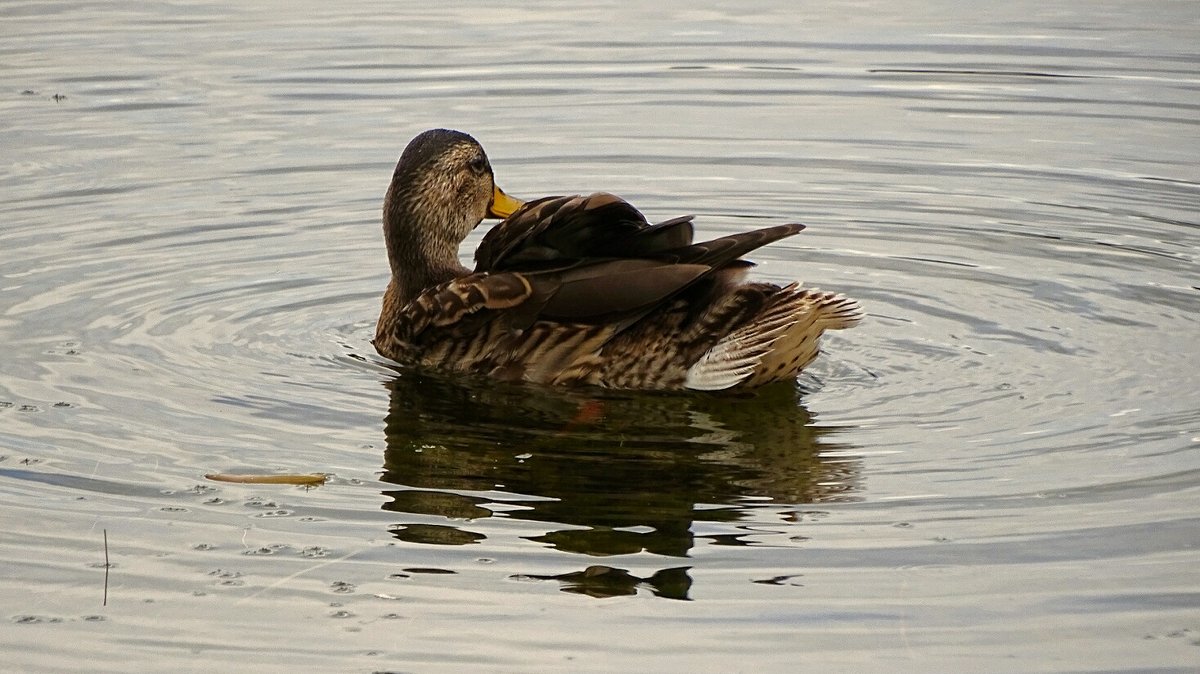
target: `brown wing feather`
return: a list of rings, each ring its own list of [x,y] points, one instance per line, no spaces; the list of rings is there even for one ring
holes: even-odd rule
[[[661,252],[682,263],[702,264],[717,268],[734,261],[753,250],[798,233],[806,228],[803,224],[794,223],[764,228],[723,237],[668,251]]]
[[[603,250],[613,242],[621,241],[651,227],[639,211],[619,197],[606,193],[597,193],[589,196],[548,197],[529,202],[485,235],[475,253],[477,272],[527,268],[531,265],[544,266],[547,262],[595,257],[610,257]]]
[[[544,305],[542,314],[547,317],[578,320],[637,311],[659,302],[708,273],[710,268],[703,265],[669,264],[654,260],[625,259],[604,261],[559,272],[559,289]]]
[[[407,342],[414,342],[427,328],[449,326],[460,322],[466,317],[486,309],[495,310],[507,310],[518,306],[532,294],[532,289],[528,281],[518,273],[489,274],[474,274],[458,278],[424,291],[401,309],[390,327],[381,323],[378,329],[377,339],[394,337]]]

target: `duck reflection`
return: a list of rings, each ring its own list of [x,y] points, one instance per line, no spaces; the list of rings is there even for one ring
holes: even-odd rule
[[[564,592],[577,593],[599,598],[634,595],[640,586],[648,587],[655,595],[663,598],[687,600],[692,581],[687,572],[690,567],[680,567],[661,570],[646,578],[640,578],[623,569],[601,565],[592,565],[582,571],[550,576],[540,575],[522,575],[517,579],[548,580],[560,581]]]
[[[571,553],[605,556],[646,552],[669,557],[685,557],[696,542],[692,531],[694,522],[736,522],[763,499],[789,503],[810,503],[852,499],[858,475],[857,461],[827,457],[841,447],[831,438],[836,429],[813,425],[793,386],[768,387],[739,397],[701,395],[691,396],[548,389],[492,382],[474,382],[406,370],[386,384],[390,391],[383,480],[401,488],[385,492],[387,511],[455,520],[452,525],[416,521],[395,525],[390,532],[401,541],[461,546],[482,541],[486,535],[470,529],[470,522],[497,516],[544,524],[529,540]],[[649,578],[638,578],[619,568],[593,565],[577,573],[554,576],[567,590],[601,597],[630,594],[641,584],[663,597],[685,598],[691,582],[684,568],[667,568]],[[709,536],[709,544],[743,545],[738,535]]]

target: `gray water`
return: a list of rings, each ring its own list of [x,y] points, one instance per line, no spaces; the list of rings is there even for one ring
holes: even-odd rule
[[[753,2],[718,8],[668,0],[654,8],[546,3],[486,9],[475,4],[10,2],[0,6],[0,640],[5,671],[1132,671],[1191,672],[1200,667],[1200,273],[1200,4],[1193,2]],[[615,191],[658,220],[693,212],[705,237],[796,220],[810,229],[755,254],[758,278],[813,284],[857,297],[870,316],[859,328],[828,336],[823,356],[796,385],[733,398],[554,391],[421,376],[380,359],[369,344],[387,271],[378,217],[382,195],[399,152],[414,134],[438,125],[470,131],[488,148],[501,186],[516,196]],[[333,474],[322,488],[215,483],[209,472]]]

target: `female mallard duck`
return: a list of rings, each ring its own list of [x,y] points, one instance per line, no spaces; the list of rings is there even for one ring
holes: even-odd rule
[[[815,289],[743,281],[749,263],[741,255],[802,230],[803,225],[789,223],[694,244],[691,215],[652,225],[630,204],[611,194],[543,198],[523,204],[498,189],[484,149],[466,133],[439,129],[418,134],[402,153],[386,196],[382,216],[391,272],[373,345],[384,357],[421,366],[547,384],[588,384],[614,388],[719,390],[793,379],[818,354],[818,339],[825,329],[849,328],[863,317],[855,300]],[[457,248],[484,218],[505,218],[481,240],[473,272],[458,263]]]

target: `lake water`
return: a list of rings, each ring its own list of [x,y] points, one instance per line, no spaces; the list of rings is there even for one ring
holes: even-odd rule
[[[538,3],[483,9],[475,3],[4,3],[0,16],[0,648],[10,671],[833,671],[1194,672],[1200,664],[1200,3],[1198,2],[748,2],[724,9],[688,3]],[[414,134],[437,125],[470,131],[488,148],[501,186],[519,197],[612,190],[659,220],[693,212],[704,237],[797,220],[810,229],[755,254],[758,278],[814,284],[859,298],[868,320],[826,340],[825,353],[798,384],[737,397],[606,394],[443,380],[391,368],[369,345],[387,272],[379,221],[381,199],[399,152]],[[322,488],[214,483],[209,472],[333,474]]]

